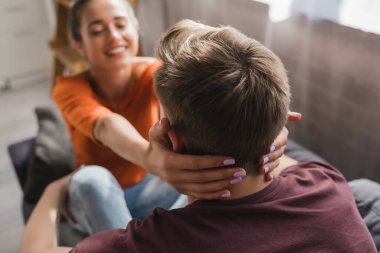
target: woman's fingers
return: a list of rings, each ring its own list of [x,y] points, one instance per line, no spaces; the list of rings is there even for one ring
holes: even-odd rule
[[[265,155],[260,158],[260,163],[263,167],[264,166],[279,160],[283,154],[285,149],[285,146],[282,146],[280,149],[276,150],[273,152]]]
[[[161,159],[161,163],[159,167],[164,169],[171,168],[175,168],[193,170],[199,170],[207,168],[215,168],[225,166],[231,166],[235,164],[235,160],[231,157],[227,156],[208,156],[210,155],[200,156],[188,155],[177,153],[172,152],[172,147],[171,143],[168,143],[168,139],[167,135],[171,128],[170,124],[167,118],[163,118],[151,128],[149,133],[150,137],[150,141],[152,148],[158,154],[154,157],[158,157]]]
[[[273,171],[279,164],[280,162],[280,158],[283,154],[284,150],[284,148],[281,148],[281,149],[272,154],[270,154],[279,158],[273,158],[272,158],[271,162],[263,163],[261,166],[260,170],[260,174],[266,174]]]
[[[163,118],[153,126],[150,128],[149,133],[149,139],[151,143],[158,144],[163,147],[164,147],[170,150],[171,146],[169,142],[167,134],[171,128],[169,120],[167,118]]]
[[[218,168],[199,170],[187,170],[177,171],[177,173],[173,173],[172,177],[174,177],[178,183],[205,183],[212,182],[220,180],[232,180],[236,178],[243,178],[246,176],[246,172],[243,168],[235,167],[230,168],[226,168],[220,167],[222,168]],[[170,181],[174,181],[173,178],[169,178]]]
[[[267,151],[268,153],[261,156],[259,160],[261,165],[262,164],[266,164],[274,161],[281,158],[282,154],[283,156],[284,149],[287,143],[288,139],[287,137],[289,132],[288,131],[286,127],[283,127],[283,128],[280,133],[276,138],[271,146]]]
[[[217,199],[230,197],[230,191],[226,188],[228,188],[230,184],[230,180],[219,180],[221,181],[217,181],[210,183],[205,184],[201,183],[193,183],[181,184],[177,190],[179,190],[187,195],[194,197],[192,198],[201,199]]]
[[[201,170],[207,168],[215,168],[225,166],[232,166],[235,164],[235,160],[231,157],[225,156],[204,156],[186,155],[175,153],[173,153],[173,158],[172,156],[173,161],[171,161],[174,166],[180,168],[182,168],[190,170]]]
[[[176,135],[168,136],[173,129],[170,125],[168,119],[164,118],[150,129],[150,143],[146,155],[147,159],[146,166],[149,171],[159,176],[173,186],[178,192],[200,199],[216,199],[230,194],[228,189],[231,184],[239,183],[246,173],[242,168],[236,167],[230,167],[235,164],[235,160],[231,157],[227,156],[199,156],[176,153],[171,150],[175,146],[180,146],[179,143],[175,144],[175,141],[179,141]]]
[[[288,136],[289,132],[285,126],[281,131],[267,151],[268,153],[260,157],[260,162],[261,166],[259,170],[260,174],[265,174],[265,179],[270,181],[273,177],[272,171],[279,165],[279,161],[283,154],[288,140]],[[292,122],[299,121],[302,116],[300,113],[288,111],[288,122]]]
[[[209,193],[201,194],[195,194],[195,195],[191,197],[193,197],[197,199],[203,199],[210,200],[214,199],[227,198],[231,196],[231,194],[229,190],[221,190],[223,191],[218,191]]]

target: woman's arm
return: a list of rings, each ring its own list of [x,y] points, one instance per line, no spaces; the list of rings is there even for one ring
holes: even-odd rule
[[[228,191],[227,189],[236,172],[243,172],[243,168],[233,167],[222,167],[228,165],[233,165],[233,158],[224,156],[194,156],[175,153],[170,149],[165,136],[170,127],[168,122],[165,121],[163,128],[156,125],[155,131],[151,135],[150,142],[144,139],[130,123],[123,117],[117,114],[113,114],[100,118],[97,122],[94,128],[94,135],[96,139],[113,150],[116,153],[125,159],[137,164],[147,169],[149,172],[158,176],[170,183],[181,193],[204,198],[219,198]],[[200,170],[206,168],[216,168],[211,170]],[[207,182],[213,182],[212,184]]]
[[[37,205],[33,211],[25,227],[21,244],[21,253],[65,253],[69,252],[71,248],[65,247],[58,247],[57,225],[59,222],[59,209],[66,193],[68,183],[72,175],[70,175],[50,184],[45,190]]]
[[[228,167],[234,165],[234,161],[232,157],[224,156],[197,156],[180,154],[172,151],[168,142],[167,135],[170,129],[170,124],[166,119],[159,122],[163,123],[154,125],[150,132],[150,142],[146,141],[128,121],[123,117],[117,114],[112,114],[101,118],[97,121],[94,130],[94,137],[122,157],[139,165],[145,168],[151,173],[156,175],[168,182],[180,192],[200,199],[215,199],[229,193],[228,189],[231,184],[231,180],[235,178],[244,176],[244,169],[236,167]],[[278,164],[278,159],[282,156],[287,140],[287,131],[285,128],[272,146],[276,146],[275,151],[263,156],[269,157],[263,167],[267,166],[270,173]],[[289,113],[289,121],[296,121],[300,119],[300,114],[295,114]],[[271,174],[267,173],[267,178],[271,178]]]

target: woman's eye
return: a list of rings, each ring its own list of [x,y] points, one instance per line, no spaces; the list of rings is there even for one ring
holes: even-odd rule
[[[90,31],[90,35],[95,36],[101,34],[103,30],[92,30],[94,31]]]
[[[125,29],[127,25],[124,23],[118,23],[120,24],[116,24],[116,27],[119,29]]]

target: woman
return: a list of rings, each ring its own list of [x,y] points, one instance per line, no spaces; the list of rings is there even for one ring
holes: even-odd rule
[[[74,2],[71,13],[71,31],[76,47],[83,57],[88,60],[90,67],[88,72],[72,77],[59,78],[53,92],[53,97],[64,117],[69,129],[76,156],[76,164],[82,168],[73,176],[69,189],[69,210],[77,221],[76,226],[79,230],[92,234],[105,229],[124,227],[132,217],[145,218],[156,206],[168,209],[184,205],[178,192],[197,198],[209,199],[229,196],[228,186],[239,183],[246,172],[241,168],[233,167],[234,161],[232,157],[201,157],[177,154],[170,151],[170,145],[165,137],[170,131],[170,125],[166,120],[162,121],[153,128],[148,142],[149,129],[159,120],[158,105],[153,86],[153,74],[160,64],[155,58],[136,57],[138,50],[138,24],[131,7],[127,0],[79,0]],[[277,160],[282,154],[288,132],[285,128],[278,140],[270,149],[271,153],[262,158],[263,166],[260,172],[267,173],[277,166]],[[301,115],[294,114],[289,118],[297,120]],[[167,181],[171,186],[159,179]]]

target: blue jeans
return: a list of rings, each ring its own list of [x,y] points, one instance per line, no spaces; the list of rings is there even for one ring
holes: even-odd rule
[[[145,219],[157,207],[168,209],[183,207],[187,204],[187,198],[177,192],[169,185],[157,177],[149,174],[139,183],[128,188],[122,189],[112,174],[105,168],[98,166],[84,166],[79,171],[74,174],[69,186],[69,199],[68,206],[69,210],[78,223],[72,225],[80,231],[90,235],[106,229],[125,228],[130,220],[133,218]]]

